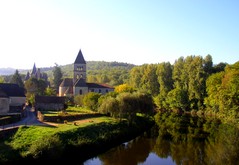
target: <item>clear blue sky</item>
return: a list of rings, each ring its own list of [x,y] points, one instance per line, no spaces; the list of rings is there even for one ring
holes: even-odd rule
[[[239,0],[0,0],[0,19],[1,23],[0,30],[0,68],[11,67],[18,69],[31,69],[35,61],[37,67],[48,67],[56,65],[54,64],[63,65],[73,63],[79,50],[81,49],[86,61],[112,61],[132,63],[137,65],[154,63],[169,62],[173,64],[175,60],[182,56],[197,55],[204,57],[209,54],[213,57],[213,63],[225,62],[232,64],[239,61]]]

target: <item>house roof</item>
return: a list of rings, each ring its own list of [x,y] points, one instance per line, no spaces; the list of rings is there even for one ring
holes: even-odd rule
[[[87,86],[90,88],[112,88],[112,89],[114,88],[110,86],[105,84],[91,83],[87,83]]]
[[[0,87],[4,92],[7,96],[12,97],[25,97],[25,95],[24,88],[19,87],[17,84],[5,83],[0,83]]]
[[[74,86],[79,87],[87,87],[88,86],[84,79],[83,78],[79,78],[81,79],[78,79],[74,85]]]
[[[86,62],[80,49],[79,52],[74,63],[75,64],[86,64]]]
[[[85,82],[85,80],[81,78],[82,79],[77,80],[75,84],[74,85],[76,87],[81,87],[96,88],[109,88],[113,89],[115,88],[106,84],[93,83],[89,83]],[[73,87],[73,80],[72,78],[65,78],[60,85],[60,87]],[[72,92],[72,89],[68,88],[70,89],[67,89],[67,93]]]
[[[73,94],[73,88],[72,87],[68,87],[64,93],[65,95],[72,94]]]
[[[3,88],[0,88],[0,98],[7,98],[8,97],[6,93],[1,89]]]
[[[65,102],[65,97],[51,96],[35,96],[35,102],[38,103],[59,103],[64,104]]]
[[[73,86],[73,79],[71,78],[67,78],[63,79],[63,80],[60,85],[60,87],[68,87]]]

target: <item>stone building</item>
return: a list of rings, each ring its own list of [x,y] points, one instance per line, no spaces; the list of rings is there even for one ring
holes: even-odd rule
[[[25,89],[20,87],[16,84],[6,83],[0,83],[0,114],[13,113],[19,113],[22,111],[23,107],[24,106],[26,102],[26,98],[24,90]]]
[[[33,68],[30,72],[28,71],[25,77],[25,78],[24,82],[33,77],[37,79],[42,79],[46,81],[47,82],[48,77],[46,73],[42,73],[40,70],[40,68],[36,68],[36,66],[34,62]]]
[[[92,83],[86,82],[87,78],[86,69],[86,62],[84,58],[81,50],[80,49],[74,63],[73,74],[73,78],[64,78],[59,87],[59,96],[68,96],[83,95],[89,92],[95,92],[103,94],[105,94],[111,91],[114,91],[114,87],[110,86],[106,84]]]

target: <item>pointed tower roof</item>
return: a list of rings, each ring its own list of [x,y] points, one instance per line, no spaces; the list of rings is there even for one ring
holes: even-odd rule
[[[86,64],[86,62],[80,49],[79,52],[75,61],[74,64]]]
[[[30,78],[30,74],[29,71],[28,71],[25,77],[25,81],[29,79]]]
[[[31,74],[36,74],[36,70],[37,71],[35,63],[34,62],[33,68]]]

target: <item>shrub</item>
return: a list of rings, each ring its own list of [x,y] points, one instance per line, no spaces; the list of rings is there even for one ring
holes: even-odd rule
[[[64,147],[60,139],[57,135],[52,135],[54,136],[44,136],[43,138],[36,141],[30,146],[29,150],[30,156],[31,154],[33,158],[37,158],[41,157],[53,159],[60,157],[63,151]]]

